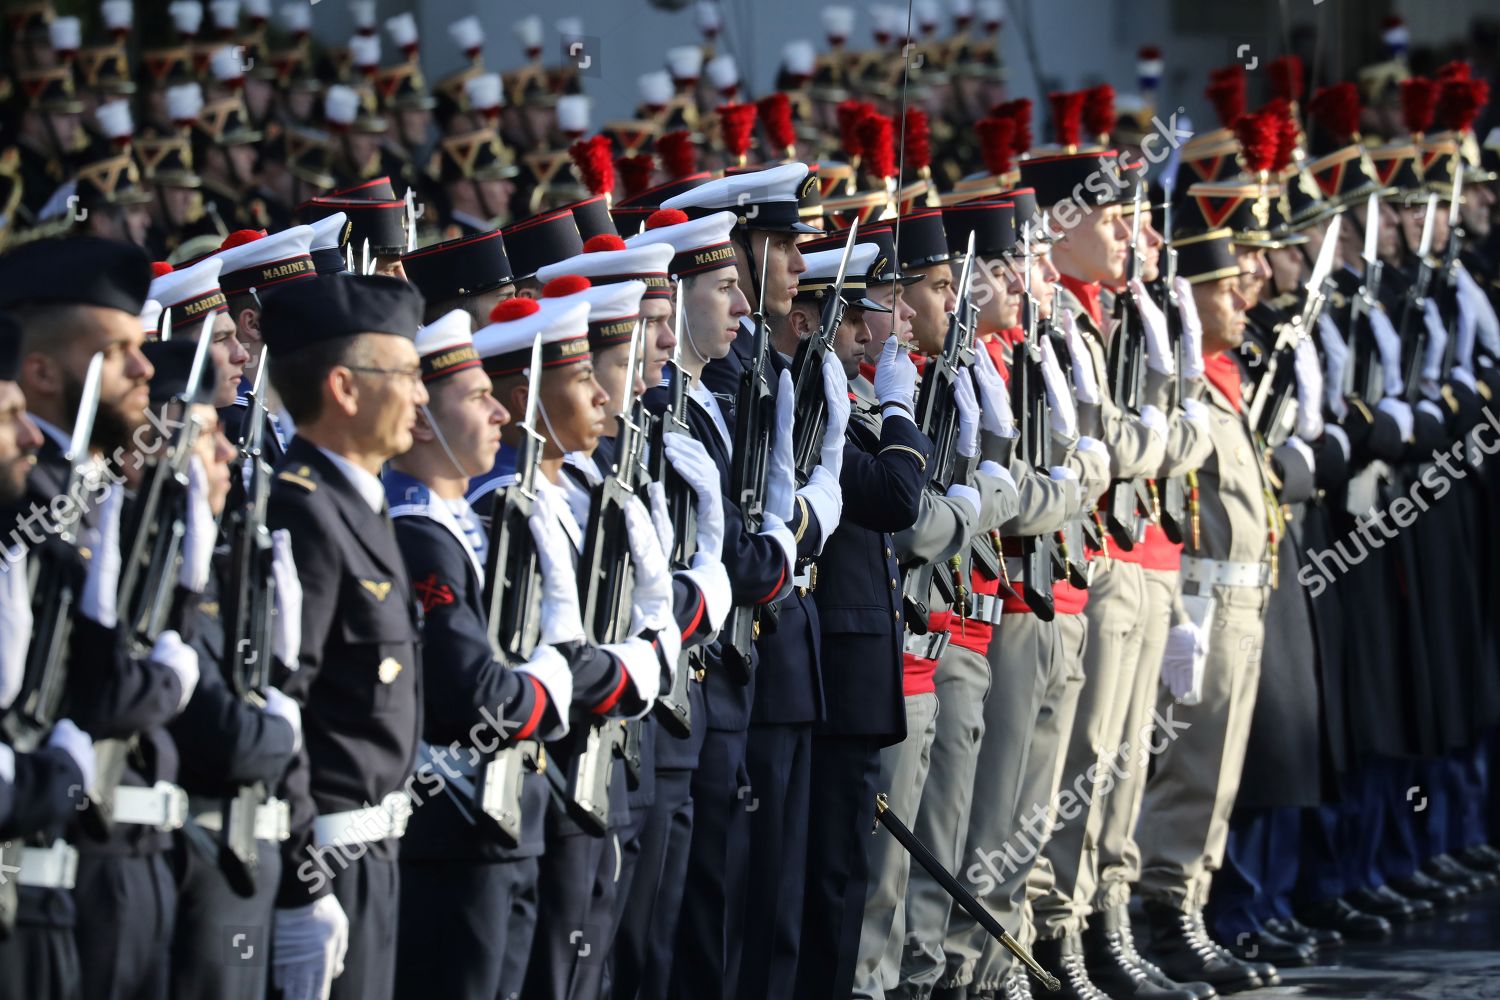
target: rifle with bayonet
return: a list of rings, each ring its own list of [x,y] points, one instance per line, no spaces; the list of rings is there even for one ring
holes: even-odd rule
[[[1444,294],[1445,315],[1457,317],[1457,300],[1458,288],[1456,271],[1461,247],[1464,236],[1461,217],[1463,166],[1462,162],[1455,162],[1454,182],[1447,220],[1448,235],[1439,272],[1442,280],[1441,284]],[[1457,365],[1458,336],[1451,332],[1445,343],[1444,358],[1440,380]]]
[[[1115,329],[1108,344],[1107,363],[1110,391],[1116,404],[1127,414],[1139,415],[1144,382],[1145,335],[1143,323],[1128,282],[1142,276],[1141,231],[1143,184],[1136,184],[1126,285],[1115,298]],[[1142,490],[1138,481],[1121,479],[1112,482],[1106,494],[1105,524],[1111,538],[1120,549],[1130,551],[1142,536],[1144,526],[1140,508]]]
[[[763,520],[769,464],[770,437],[775,421],[775,407],[771,388],[770,333],[764,307],[769,249],[767,245],[762,251],[759,288],[760,304],[753,316],[752,356],[742,375],[736,398],[732,490],[748,531],[759,531]],[[721,661],[729,679],[738,684],[749,683],[754,643],[759,631],[760,606],[737,605],[730,613],[721,644]]]
[[[1277,338],[1268,356],[1262,373],[1253,393],[1248,410],[1250,427],[1272,448],[1278,447],[1290,436],[1295,420],[1296,382],[1294,354],[1298,344],[1309,336],[1329,296],[1329,284],[1341,219],[1336,215],[1330,224],[1307,284],[1301,312],[1277,326]]]
[[[916,403],[916,426],[933,445],[932,457],[927,466],[930,484],[941,494],[951,485],[957,466],[958,411],[954,400],[955,384],[965,364],[972,363],[972,350],[966,346],[967,328],[973,326],[970,305],[972,272],[975,255],[975,235],[971,231],[960,272],[957,301],[949,320],[942,353],[927,361]],[[909,625],[925,634],[934,567],[930,562],[910,569],[904,577],[903,598],[912,615]]]
[[[673,356],[666,365],[670,389],[670,405],[655,421],[652,431],[652,478],[663,484],[669,518],[673,527],[673,551],[668,554],[673,570],[685,569],[690,565],[696,549],[696,495],[691,486],[673,469],[667,456],[665,444],[667,434],[691,434],[686,418],[689,375],[681,368],[680,360],[685,334],[683,308],[675,310],[676,345]],[[652,711],[658,723],[674,737],[685,739],[691,735],[692,725],[689,686],[693,675],[700,675],[702,650],[696,647],[681,652],[673,670],[671,689],[657,699]]]
[[[1023,255],[1026,277],[1022,303],[1024,338],[1013,353],[1011,369],[1011,389],[1018,432],[1018,457],[1042,476],[1049,475],[1052,453],[1050,419],[1043,374],[1043,353],[1038,328],[1037,303],[1033,295],[1030,232],[1029,227],[1023,231]],[[1024,600],[1040,620],[1051,621],[1055,615],[1053,588],[1054,539],[1048,535],[1023,535],[1020,540]]]
[[[1057,532],[1050,547],[1054,581],[1066,581],[1076,588],[1086,589],[1091,581],[1093,563],[1086,557],[1089,550],[1104,550],[1105,531],[1091,509],[1082,509]],[[1039,320],[1037,331],[1038,343],[1051,345],[1066,385],[1073,385],[1073,360],[1066,335],[1057,327],[1055,305],[1053,310]],[[1062,302],[1063,286],[1054,283],[1052,303]]]
[[[858,219],[849,228],[834,283],[825,291],[819,331],[799,342],[792,364],[792,377],[795,420],[793,439],[793,457],[798,485],[804,485],[820,461],[822,443],[827,423],[827,408],[822,375],[823,361],[833,349],[837,331],[843,320],[846,308],[842,293],[848,265],[858,232]]]
[[[1351,359],[1346,366],[1344,394],[1372,405],[1385,395],[1385,373],[1376,341],[1370,326],[1370,314],[1383,308],[1378,300],[1384,263],[1378,256],[1380,205],[1378,192],[1372,192],[1367,200],[1365,229],[1362,258],[1364,266],[1362,283],[1351,304],[1349,330]]]
[[[1438,266],[1431,258],[1437,202],[1437,194],[1429,194],[1420,243],[1417,252],[1419,265],[1416,277],[1406,294],[1398,334],[1404,353],[1404,399],[1414,405],[1423,398],[1423,371],[1430,338],[1427,329],[1424,316],[1424,303],[1429,295],[1433,276]]]

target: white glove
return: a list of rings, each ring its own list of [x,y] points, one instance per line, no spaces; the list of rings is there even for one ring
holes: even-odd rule
[[[1473,302],[1466,296],[1460,279],[1455,296],[1457,315],[1455,357],[1455,370],[1462,369],[1472,371],[1474,347],[1476,341],[1479,318],[1475,311]],[[1461,262],[1456,262],[1454,269],[1455,277],[1463,270]]]
[[[1446,419],[1444,411],[1435,400],[1423,398],[1416,405],[1416,409],[1427,414],[1441,425],[1446,424]]]
[[[288,529],[277,529],[271,533],[273,554],[271,570],[276,592],[276,618],[273,636],[273,654],[289,670],[295,671],[299,666],[303,593],[295,564],[290,536]]]
[[[972,369],[976,390],[981,406],[981,426],[983,430],[1002,438],[1012,438],[1016,434],[1009,390],[988,350],[981,344],[976,353],[976,361]]]
[[[123,489],[118,485],[111,485],[107,489],[98,509],[96,537],[92,539],[92,552],[79,605],[81,614],[106,628],[113,628],[118,623],[117,604],[121,557],[119,549],[121,508],[123,504]]]
[[[1100,395],[1092,355],[1072,314],[1065,311],[1060,319],[1070,357],[1073,388],[1079,403],[1094,405],[1100,404]]]
[[[1348,347],[1332,319],[1326,311],[1319,314],[1317,325],[1319,341],[1322,346],[1327,369],[1327,377],[1324,383],[1324,397],[1327,407],[1337,418],[1342,419],[1347,413],[1347,405],[1343,396],[1343,391],[1348,361]]]
[[[29,591],[26,553],[22,550],[0,552],[0,713],[10,707],[20,690],[24,680],[25,664],[34,622]]]
[[[1074,400],[1062,371],[1050,338],[1041,340],[1043,382],[1053,434],[1065,439],[1071,439],[1077,436],[1078,421]]]
[[[1475,281],[1464,266],[1460,262],[1455,268],[1459,304],[1461,308],[1466,307],[1474,319],[1474,338],[1492,356],[1500,356],[1500,318],[1486,293]]]
[[[957,454],[968,459],[978,455],[978,442],[980,411],[973,380],[968,370],[964,369],[959,374],[954,383],[954,403],[958,410],[958,429],[956,445]]]
[[[538,643],[529,659],[515,667],[515,671],[533,677],[542,685],[560,721],[558,726],[552,731],[539,734],[544,739],[558,739],[568,734],[573,682],[572,671],[566,659],[554,647]]]
[[[194,593],[202,593],[208,582],[212,557],[217,538],[217,523],[212,511],[208,495],[207,473],[198,455],[189,458],[187,506],[179,572],[179,585]]]
[[[537,552],[538,564],[542,579],[541,622],[540,642],[549,645],[581,641],[587,636],[582,624],[575,570],[568,550],[569,542],[552,507],[553,502],[547,492],[540,492],[528,521]]]
[[[646,491],[648,507],[652,524],[662,551],[670,556],[675,546],[675,533],[667,506],[664,483],[653,481],[647,484]]]
[[[333,980],[343,973],[348,941],[348,920],[336,897],[329,894],[306,906],[274,910],[272,940],[272,985],[282,993],[283,1000],[327,1000]]]
[[[1401,350],[1399,338],[1386,312],[1381,308],[1375,308],[1367,313],[1371,331],[1375,339],[1383,371],[1384,397],[1400,397],[1403,392],[1403,380],[1401,362]]]
[[[1208,633],[1190,621],[1172,627],[1169,631],[1162,664],[1162,682],[1178,702],[1185,705],[1196,705],[1201,701],[1204,671],[1208,650]]]
[[[1166,317],[1148,293],[1143,282],[1138,277],[1129,281],[1129,288],[1142,321],[1147,350],[1147,365],[1153,371],[1165,376],[1176,375],[1176,368],[1168,334]]]
[[[945,494],[947,497],[963,501],[972,508],[974,518],[976,522],[981,513],[981,496],[977,489],[962,483],[953,483],[948,488]]]
[[[699,441],[687,434],[668,434],[663,437],[667,457],[673,468],[694,491],[696,498],[697,551],[707,553],[717,560],[721,557],[724,529],[723,507],[718,470]]]
[[[1449,376],[1451,381],[1465,385],[1471,392],[1478,393],[1478,387],[1476,379],[1470,370],[1456,364],[1450,369]]]
[[[847,378],[838,359],[831,353],[824,357],[822,375],[827,413],[827,421],[820,454],[820,464],[830,472],[836,483],[841,474],[846,429],[852,410]]]
[[[291,726],[294,735],[293,754],[300,750],[302,743],[302,724],[300,707],[297,702],[275,687],[268,687],[265,692],[266,705],[264,711],[268,715],[283,719]]]
[[[148,661],[168,667],[178,678],[182,691],[178,707],[179,713],[190,700],[200,678],[200,669],[196,650],[182,642],[179,633],[174,630],[166,630],[159,635],[148,657]]]
[[[1327,424],[1325,428],[1325,435],[1337,442],[1342,452],[1345,462],[1349,461],[1351,454],[1351,443],[1344,429],[1337,424]]]
[[[1389,414],[1397,424],[1402,441],[1411,441],[1414,431],[1414,418],[1410,404],[1392,395],[1388,395],[1382,398],[1377,405],[1377,410]]]
[[[82,784],[85,789],[93,789],[97,778],[95,750],[92,739],[88,734],[83,732],[70,719],[60,719],[54,726],[46,741],[48,746],[62,749],[74,762],[79,769],[82,779]]]
[[[1176,276],[1174,285],[1177,295],[1183,342],[1184,376],[1187,380],[1200,379],[1204,373],[1204,366],[1202,350],[1202,325],[1192,293],[1192,286],[1184,276]]]
[[[1296,435],[1305,441],[1315,441],[1322,435],[1324,422],[1322,416],[1323,375],[1316,349],[1309,339],[1298,340],[1294,353],[1294,366],[1296,381],[1296,396],[1298,407],[1296,418]]]
[[[775,408],[776,418],[775,432],[772,436],[768,467],[764,510],[786,523],[791,520],[795,493],[795,466],[793,450],[794,404],[790,373],[784,370],[780,376]]]
[[[915,399],[918,372],[907,351],[903,350],[896,337],[888,337],[876,365],[874,389],[880,405],[893,404],[901,405],[909,416],[914,415]]]
[[[661,547],[649,515],[638,497],[632,497],[625,506],[628,545],[634,572],[631,633],[636,634],[649,630],[660,630],[672,621],[672,578],[667,558]]]
[[[14,784],[15,778],[15,753],[9,745],[0,742],[0,786]],[[4,797],[0,797],[0,823],[3,823],[9,819],[9,805]]]
[[[1441,364],[1448,338],[1448,333],[1436,303],[1432,298],[1423,299],[1423,319],[1428,335],[1422,361],[1421,378],[1424,383],[1437,383],[1442,375]]]

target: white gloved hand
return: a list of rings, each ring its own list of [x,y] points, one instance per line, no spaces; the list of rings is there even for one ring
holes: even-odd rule
[[[540,642],[549,645],[583,641],[586,635],[581,618],[576,574],[569,551],[569,542],[551,505],[560,501],[552,500],[548,491],[539,493],[528,522],[535,545],[542,580],[541,625]]]
[[[688,434],[673,433],[663,437],[667,457],[673,468],[694,491],[696,500],[697,551],[707,553],[717,560],[721,557],[724,529],[723,505],[719,472],[700,442]]]
[[[628,545],[634,572],[631,632],[637,634],[649,630],[661,630],[672,621],[672,578],[667,558],[662,549],[648,513],[638,497],[632,497],[625,506]]]
[[[1460,262],[1455,268],[1458,298],[1461,307],[1466,307],[1474,319],[1474,338],[1491,356],[1500,356],[1500,319],[1488,296]]]
[[[349,932],[348,920],[336,897],[330,893],[305,906],[273,911],[271,984],[281,992],[283,1000],[327,1000],[333,981],[343,972]]]
[[[1417,411],[1425,413],[1433,419],[1440,425],[1446,425],[1446,416],[1444,410],[1435,400],[1424,398],[1416,404]]]
[[[110,485],[100,503],[97,514],[97,532],[90,546],[92,553],[79,602],[80,611],[87,618],[107,628],[114,628],[118,621],[117,604],[121,557],[119,549],[120,535],[120,517],[124,493],[123,488],[118,485]]]
[[[0,713],[9,707],[19,693],[24,681],[25,664],[34,623],[28,581],[27,558],[24,549],[6,551],[0,550]]]
[[[1043,382],[1053,434],[1065,439],[1076,438],[1078,431],[1077,412],[1072,394],[1069,390],[1050,338],[1045,338],[1041,341]]]
[[[1295,432],[1303,441],[1315,441],[1322,435],[1324,422],[1322,416],[1323,386],[1323,374],[1316,349],[1310,340],[1300,339],[1294,349],[1294,367],[1296,383],[1296,398],[1298,406],[1296,418]]]
[[[1410,404],[1405,401],[1394,396],[1389,395],[1382,398],[1377,405],[1377,411],[1387,413],[1397,424],[1401,439],[1408,442],[1412,439],[1414,431],[1414,416]]]
[[[976,353],[976,361],[972,369],[976,390],[981,406],[981,428],[987,432],[1002,438],[1012,438],[1016,434],[1009,390],[988,350],[981,344]]]
[[[1337,418],[1342,419],[1347,413],[1347,405],[1343,396],[1348,360],[1348,347],[1334,322],[1325,310],[1318,315],[1317,326],[1318,335],[1326,363],[1327,378],[1324,383],[1324,399],[1327,407]]]
[[[962,501],[972,508],[974,518],[976,522],[981,513],[981,497],[978,490],[963,483],[952,483],[947,490],[944,496]]]
[[[793,392],[789,371],[782,370],[779,380],[775,407],[776,424],[770,445],[764,511],[780,519],[783,523],[791,521],[796,486],[795,479]]]
[[[823,359],[822,376],[827,413],[827,422],[820,452],[820,465],[828,470],[836,482],[841,474],[846,429],[852,409],[847,378],[837,357],[830,353]]]
[[[1177,295],[1183,345],[1184,378],[1191,380],[1203,378],[1204,366],[1202,350],[1202,325],[1190,283],[1184,276],[1176,276],[1174,285]]]
[[[653,481],[646,485],[647,502],[653,526],[662,550],[669,558],[675,547],[675,532],[668,509],[664,483]]]
[[[881,406],[892,404],[901,406],[908,416],[914,416],[915,400],[918,372],[907,351],[903,349],[896,337],[888,337],[877,362],[874,385],[875,394]]]
[[[978,442],[980,410],[972,378],[966,367],[954,381],[954,403],[958,410],[958,428],[956,446],[957,454],[965,458],[972,458],[978,455]]]
[[[183,642],[178,632],[174,630],[166,630],[159,635],[148,657],[149,662],[165,666],[172,670],[179,680],[182,691],[178,707],[179,713],[190,700],[200,678],[200,667],[196,650]]]
[[[289,530],[282,528],[271,532],[273,554],[271,570],[276,592],[275,625],[273,636],[273,655],[289,670],[295,671],[299,665],[301,636],[301,620],[303,593],[295,564]]]
[[[201,594],[207,585],[214,548],[217,540],[217,523],[212,511],[208,495],[207,473],[198,455],[192,455],[189,460],[185,526],[179,571],[179,584],[189,591]]]
[[[1421,378],[1425,383],[1437,383],[1442,377],[1442,362],[1448,338],[1447,330],[1435,301],[1430,297],[1423,300],[1423,321],[1428,334],[1422,361]]]
[[[294,735],[293,754],[299,751],[302,745],[302,723],[300,707],[297,702],[275,687],[268,687],[265,692],[266,705],[264,710],[266,714],[284,720],[291,726]]]
[[[1165,315],[1150,296],[1143,282],[1138,277],[1129,281],[1129,288],[1142,321],[1147,350],[1147,365],[1153,371],[1165,376],[1176,375],[1176,367],[1170,343]]]
[[[1325,435],[1337,442],[1343,455],[1345,462],[1349,461],[1351,454],[1351,443],[1344,429],[1337,424],[1326,424],[1325,429]]]
[[[1454,370],[1462,370],[1472,371],[1474,350],[1476,341],[1479,318],[1475,311],[1473,302],[1466,296],[1460,279],[1456,290],[1455,299],[1457,312],[1455,333]],[[1461,262],[1455,262],[1454,274],[1465,273]]]
[[[1169,631],[1162,664],[1162,682],[1178,702],[1185,705],[1196,705],[1201,701],[1204,670],[1208,652],[1208,640],[1206,632],[1193,622],[1189,621],[1173,626]]]
[[[1372,334],[1375,339],[1383,371],[1384,397],[1400,397],[1404,391],[1401,361],[1401,348],[1399,338],[1388,315],[1383,308],[1375,308],[1366,313]]]
[[[62,749],[74,762],[79,769],[84,789],[93,789],[97,778],[95,751],[92,738],[81,730],[70,719],[60,719],[54,726],[47,740],[47,746]]]
[[[1073,389],[1079,403],[1095,405],[1100,404],[1100,394],[1092,354],[1088,347],[1072,313],[1064,312],[1060,321],[1070,357]]]

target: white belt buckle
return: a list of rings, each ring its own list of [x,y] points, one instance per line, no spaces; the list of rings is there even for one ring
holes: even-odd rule
[[[279,843],[288,840],[290,836],[290,819],[288,803],[282,800],[271,798],[257,809],[255,824],[255,839]]]
[[[382,807],[387,813],[390,818],[390,836],[398,839],[404,836],[411,813],[411,804],[409,799],[404,793],[394,792],[387,795],[382,802]]]
[[[78,851],[61,839],[48,848],[27,847],[23,849],[17,880],[19,885],[39,888],[72,889],[76,883]]]
[[[159,781],[151,788],[123,787],[116,789],[114,797],[114,817],[117,822],[151,827],[161,832],[169,832],[181,828],[185,823],[189,812],[188,797],[183,789],[169,782]]]

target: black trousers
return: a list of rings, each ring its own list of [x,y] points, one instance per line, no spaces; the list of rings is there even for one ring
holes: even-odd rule
[[[246,899],[232,890],[215,860],[184,844],[174,859],[179,885],[170,974],[172,1000],[263,1000],[268,986],[271,919],[282,867],[278,843],[257,841],[259,867],[254,895]]]
[[[549,839],[539,867],[538,894],[542,901],[522,995],[528,1000],[594,1000],[600,993],[609,940],[608,933],[613,917],[613,873],[617,860],[617,839],[613,830],[600,838],[577,831]],[[611,878],[601,877],[606,865]]]
[[[151,854],[135,857],[87,853],[80,855],[75,896],[78,911],[76,941],[82,972],[83,996],[89,1000],[164,1000],[168,998],[177,888],[163,854]]]
[[[81,970],[74,934],[72,901],[61,891],[21,888],[21,917],[8,938],[0,941],[0,1000],[82,1000]]]
[[[694,805],[691,794],[692,770],[658,770],[656,774],[656,794],[641,827],[635,873],[621,902],[611,960],[612,1000],[665,1000],[673,962],[673,947],[684,890],[694,818]]]
[[[537,858],[491,862],[418,860],[403,859],[400,864],[402,885],[396,995],[400,997],[440,997],[455,1000],[503,1000],[520,997],[537,918]]]
[[[349,921],[349,941],[342,974],[333,983],[330,1000],[393,1000],[394,992],[400,898],[401,894],[399,867],[394,859],[376,858],[367,853],[353,861],[348,868],[338,873],[333,880],[333,891]]]

